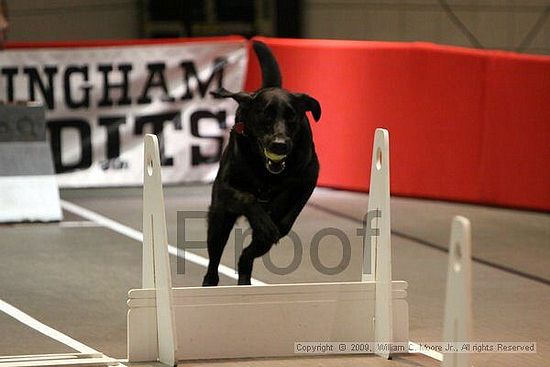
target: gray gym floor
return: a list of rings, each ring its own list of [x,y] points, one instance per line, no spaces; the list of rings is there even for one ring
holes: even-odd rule
[[[453,203],[394,197],[392,201],[392,223],[393,279],[409,281],[408,298],[410,310],[410,339],[416,342],[441,340],[447,260],[447,245],[452,217],[460,213],[472,221],[473,241],[473,279],[474,339],[478,341],[537,341],[538,354],[473,354],[473,363],[478,366],[541,366],[550,364],[550,214]],[[65,210],[65,219],[62,223],[0,225],[0,299],[47,325],[111,357],[126,359],[126,303],[128,289],[141,287],[141,244],[137,241]],[[287,283],[356,280],[360,278],[362,240],[356,233],[366,212],[368,195],[318,188],[293,228],[302,241],[304,255],[299,269],[287,275],[277,275],[268,271],[261,261],[256,261],[253,277],[267,283]],[[142,190],[138,188],[61,190],[63,199],[141,231]],[[421,355],[413,355],[386,361],[370,356],[342,356],[225,361],[191,362],[189,366],[434,366],[440,363]],[[313,267],[309,254],[311,239],[316,232],[327,227],[338,228],[347,234],[353,247],[350,264],[335,276],[323,275]],[[0,355],[63,353],[72,349],[41,334],[0,311]],[[209,202],[210,185],[166,187],[164,191],[170,244],[176,244],[176,210],[206,210]],[[176,259],[172,258],[173,286],[199,286],[205,269],[187,261],[184,274],[176,274]],[[342,258],[342,247],[332,236],[321,241],[319,258],[326,267],[336,266]],[[270,253],[273,263],[284,268],[292,260],[293,248],[289,240],[282,240]],[[206,221],[191,220],[186,232],[189,239],[205,239]],[[233,235],[224,254],[222,264],[235,268]],[[222,275],[220,284],[236,284],[235,280]],[[240,221],[237,226],[246,231],[246,221]],[[206,257],[206,250],[198,249],[192,251]]]

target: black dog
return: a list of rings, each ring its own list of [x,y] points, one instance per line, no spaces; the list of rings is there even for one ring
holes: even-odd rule
[[[259,59],[262,71],[263,87],[254,93],[241,92],[233,93],[223,89],[213,92],[215,96],[232,98],[238,102],[235,125],[231,133],[229,142],[223,153],[218,173],[213,185],[211,205],[209,209],[207,238],[209,259],[208,271],[203,280],[203,286],[215,286],[219,283],[218,268],[221,256],[236,219],[243,214],[248,220],[253,231],[251,244],[243,250],[238,263],[239,285],[250,284],[254,259],[267,253],[274,244],[288,233],[316,185],[319,169],[319,165],[312,138],[312,133],[305,112],[310,111],[317,122],[322,112],[318,101],[306,94],[292,93],[281,88],[281,78],[279,68],[269,48],[261,42],[254,42],[253,47]]]

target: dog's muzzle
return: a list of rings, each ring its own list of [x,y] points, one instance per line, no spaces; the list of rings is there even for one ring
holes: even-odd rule
[[[270,173],[274,174],[278,174],[282,172],[285,168],[285,160],[290,151],[290,147],[291,145],[288,139],[277,137],[264,146],[260,144],[262,146],[262,150],[265,160],[265,164],[266,168]]]
[[[270,173],[274,174],[278,174],[282,172],[285,168],[285,163],[284,159],[286,158],[286,154],[278,154],[271,152],[264,148],[263,153],[264,153],[266,168]]]

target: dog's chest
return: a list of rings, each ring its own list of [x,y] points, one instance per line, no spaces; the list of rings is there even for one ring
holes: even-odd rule
[[[273,200],[280,196],[285,192],[287,188],[285,184],[279,183],[265,183],[256,187],[255,195],[257,200],[262,206],[267,207],[273,202]]]
[[[265,204],[269,203],[273,196],[273,189],[271,186],[267,185],[263,185],[257,188],[256,197],[259,203],[264,204]]]

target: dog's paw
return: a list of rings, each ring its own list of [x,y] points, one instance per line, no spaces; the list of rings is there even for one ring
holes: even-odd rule
[[[260,225],[253,229],[253,237],[260,242],[265,243],[273,244],[277,243],[281,236],[279,230],[270,218],[266,218],[269,220],[262,221]]]
[[[249,275],[239,275],[238,281],[238,285],[251,285],[251,276]]]
[[[211,276],[207,274],[203,279],[203,281],[202,286],[206,287],[207,286],[217,286],[219,282],[219,276]]]

